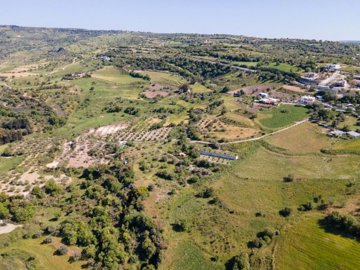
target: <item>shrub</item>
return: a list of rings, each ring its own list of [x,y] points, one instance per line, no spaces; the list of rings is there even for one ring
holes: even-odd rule
[[[165,171],[160,171],[156,173],[156,176],[163,179],[168,180],[173,180],[174,176],[171,174]]]
[[[189,184],[194,184],[198,182],[199,181],[199,177],[197,176],[193,176],[191,177],[187,180],[188,185]]]
[[[77,252],[75,253],[71,256],[70,255],[69,262],[72,263],[78,261],[81,259],[81,254]]]
[[[43,244],[48,244],[52,243],[52,237],[48,236],[50,237],[45,238],[42,243]]]
[[[214,194],[214,190],[211,188],[205,188],[204,190],[197,194],[197,197],[204,198],[209,198],[213,196]]]
[[[68,253],[68,247],[64,245],[62,245],[56,250],[55,254],[60,256],[65,255]]]
[[[281,216],[286,217],[290,216],[292,211],[293,210],[287,207],[284,207],[286,208],[280,210],[279,213]]]
[[[291,174],[290,174],[282,179],[284,180],[282,181],[287,182],[293,182],[294,180],[294,176]]]
[[[46,182],[44,188],[46,193],[52,195],[59,194],[62,190],[62,188],[57,184],[56,183],[54,180],[50,180]]]
[[[313,208],[312,202],[307,202],[307,203],[300,205],[298,209],[300,211],[311,211]]]
[[[36,232],[38,233],[33,234],[32,238],[35,239],[37,239],[41,237],[43,233],[42,231],[40,232]]]
[[[247,253],[243,252],[241,254],[236,256],[231,259],[226,268],[232,270],[250,270],[250,267],[249,256]]]
[[[6,219],[10,218],[10,213],[7,207],[5,207],[5,205],[1,203],[0,204],[0,219]]]

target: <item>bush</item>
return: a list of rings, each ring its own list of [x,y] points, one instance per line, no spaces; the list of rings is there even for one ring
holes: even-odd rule
[[[253,240],[248,242],[248,247],[251,248],[261,248],[263,245],[262,241],[259,239],[257,238]]]
[[[290,174],[282,179],[284,180],[282,181],[287,182],[293,182],[294,180],[294,176],[291,174]]]
[[[56,250],[55,254],[60,256],[65,255],[68,253],[68,247],[64,245],[62,245]]]
[[[72,263],[78,261],[81,259],[81,254],[77,252],[75,253],[71,256],[70,255],[69,262]]]
[[[156,173],[156,176],[163,179],[168,180],[173,180],[174,178],[174,176],[166,171],[160,171]]]
[[[0,204],[0,218],[1,220],[10,218],[10,213],[7,207],[5,207],[5,205],[1,203]]]
[[[34,208],[30,205],[20,205],[22,206],[17,206],[11,207],[11,211],[10,211],[13,216],[12,220],[16,222],[24,222],[28,221],[34,216],[35,212]]]
[[[40,232],[36,232],[38,233],[33,234],[32,238],[35,239],[37,239],[41,237],[43,233],[42,231]]]
[[[193,176],[191,177],[187,180],[188,185],[189,184],[194,184],[198,182],[199,181],[199,177],[197,176]]]
[[[61,186],[59,186],[54,180],[50,180],[46,182],[44,188],[46,193],[52,195],[53,195],[61,193],[62,189]]]
[[[48,244],[52,243],[52,237],[48,236],[50,237],[45,238],[42,243],[43,244]]]
[[[307,203],[300,205],[298,209],[300,211],[311,211],[313,208],[312,202],[307,202]]]
[[[197,197],[202,198],[209,198],[213,196],[214,194],[214,190],[211,188],[205,188],[204,190],[197,194]]]
[[[233,270],[248,270],[252,269],[250,267],[249,256],[248,254],[243,252],[243,253],[232,258],[226,266],[226,269]]]
[[[322,221],[324,225],[330,226],[332,230],[335,229],[341,232],[346,235],[348,235],[359,238],[360,236],[360,221],[353,216],[349,215],[343,215],[338,212],[332,212],[331,214],[327,215],[323,221]]]
[[[291,209],[287,207],[285,207],[285,208],[279,211],[279,214],[284,217],[287,217],[291,215],[292,209]]]
[[[44,197],[45,195],[44,191],[38,186],[34,186],[31,192],[31,195],[35,196],[35,197],[40,199]]]

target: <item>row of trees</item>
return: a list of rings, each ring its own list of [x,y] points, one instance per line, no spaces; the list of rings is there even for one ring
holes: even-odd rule
[[[16,141],[21,140],[24,136],[32,133],[32,127],[28,119],[22,118],[18,118],[20,119],[16,119],[6,122],[2,123],[0,126],[0,145],[3,144],[10,143]]]
[[[360,223],[358,219],[351,215],[343,214],[338,213],[340,212],[332,212],[323,219],[321,223],[325,227],[333,231],[335,230],[342,233],[342,234],[357,238],[359,238],[360,236]]]

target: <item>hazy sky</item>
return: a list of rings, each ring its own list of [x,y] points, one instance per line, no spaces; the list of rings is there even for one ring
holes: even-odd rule
[[[215,33],[236,34],[263,37],[285,37],[308,38],[336,40],[360,40],[360,0],[130,0],[0,0],[0,24],[10,24],[26,26],[71,27],[93,29],[104,29],[127,30],[159,32]]]

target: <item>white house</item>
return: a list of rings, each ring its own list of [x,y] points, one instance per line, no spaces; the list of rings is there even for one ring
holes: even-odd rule
[[[259,93],[259,95],[260,97],[265,99],[268,98],[269,98],[269,94],[264,92],[263,92]]]
[[[316,98],[312,96],[302,96],[299,101],[299,103],[307,105],[309,105],[313,104],[316,100]]]
[[[360,133],[354,131],[351,131],[347,132],[347,135],[353,138],[359,138],[360,137]]]
[[[338,64],[329,64],[325,66],[325,69],[329,71],[335,71],[340,69],[342,67]]]

